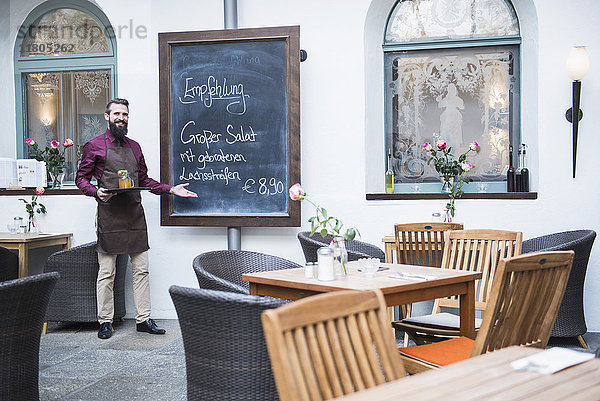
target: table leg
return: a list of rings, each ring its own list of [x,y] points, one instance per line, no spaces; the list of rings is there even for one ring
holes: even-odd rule
[[[67,237],[66,240],[65,245],[64,243],[62,249],[65,250],[70,249],[71,247],[71,237]]]
[[[18,269],[19,269],[18,273],[18,277],[20,278],[28,276],[28,248],[24,243],[20,243],[18,249],[18,260],[19,264]]]
[[[467,282],[467,293],[459,295],[460,309],[460,331],[461,335],[475,340],[475,285],[474,281]]]

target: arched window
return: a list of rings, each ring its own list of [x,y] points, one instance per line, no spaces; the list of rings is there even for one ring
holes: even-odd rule
[[[396,188],[396,192],[410,192],[411,183],[421,183],[424,192],[435,192],[434,187],[440,181],[439,176],[431,165],[427,165],[427,158],[422,149],[424,143],[444,139],[453,149],[456,156],[467,149],[469,143],[475,140],[481,144],[481,152],[468,157],[475,167],[468,174],[472,181],[489,182],[489,192],[502,192],[506,190],[505,170],[509,160],[509,148],[513,149],[513,166],[517,165],[520,146],[520,45],[521,41],[516,13],[508,0],[398,0],[389,15],[383,44],[385,76],[385,143],[387,149],[392,149]]]
[[[101,10],[86,1],[76,5],[59,0],[45,2],[31,12],[19,30],[15,46],[15,80],[17,107],[17,157],[28,157],[25,139],[31,137],[43,148],[55,139],[62,143],[68,138],[73,138],[75,151],[67,152],[66,181],[73,181],[82,146],[90,139],[105,131],[106,125],[103,115],[106,104],[115,95],[116,41],[110,23]]]

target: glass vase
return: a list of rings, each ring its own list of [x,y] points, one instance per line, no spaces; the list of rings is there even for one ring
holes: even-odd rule
[[[49,177],[50,179],[48,183],[49,188],[56,189],[60,189],[62,186],[65,174],[64,172],[48,171]]]
[[[39,232],[38,220],[35,214],[29,214],[27,223],[25,227],[25,232],[28,233],[35,233]]]
[[[329,246],[332,248],[333,252],[334,276],[338,278],[345,277],[347,276],[347,268],[348,256],[347,251],[345,245],[345,241],[343,237],[335,237],[331,242]]]

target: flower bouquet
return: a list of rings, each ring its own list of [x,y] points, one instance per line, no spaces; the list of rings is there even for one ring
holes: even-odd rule
[[[31,138],[27,138],[26,142],[29,148],[28,151],[30,157],[36,160],[45,162],[47,170],[51,178],[52,186],[54,188],[60,187],[62,181],[60,177],[63,172],[65,165],[65,150],[73,146],[73,141],[68,137],[62,145],[63,149],[61,151],[59,142],[56,140],[51,141],[50,146],[40,150],[37,143]]]
[[[25,208],[28,215],[27,232],[32,232],[38,229],[36,222],[35,215],[36,213],[41,214],[46,214],[46,207],[39,202],[39,198],[45,191],[45,189],[41,187],[35,187],[35,194],[31,196],[31,201],[29,202],[22,198],[18,199],[25,203]]]
[[[329,234],[334,238],[331,242],[330,247],[334,248],[334,257],[339,258],[345,276],[347,273],[347,253],[345,247],[345,241],[353,240],[357,234],[361,235],[355,227],[349,227],[342,234],[342,229],[344,225],[341,220],[333,216],[329,215],[326,209],[316,204],[308,198],[307,194],[298,182],[288,189],[291,200],[307,201],[315,207],[315,215],[310,217],[308,220],[311,224],[311,232],[309,236],[311,236],[317,232],[324,238]]]
[[[450,200],[446,205],[446,212],[450,214],[445,220],[451,222],[455,212],[455,198],[459,198],[465,193],[462,189],[463,184],[470,182],[469,178],[463,175],[472,169],[473,165],[465,159],[470,152],[477,152],[479,149],[479,144],[475,141],[469,144],[469,148],[456,159],[451,152],[452,148],[447,146],[447,143],[442,139],[438,139],[434,149],[433,145],[427,142],[423,145],[423,149],[430,155],[427,164],[433,163],[435,169],[441,177],[443,184],[442,190],[448,190]]]

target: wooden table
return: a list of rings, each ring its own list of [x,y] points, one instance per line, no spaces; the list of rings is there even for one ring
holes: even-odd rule
[[[18,274],[19,278],[28,276],[28,255],[30,249],[61,245],[63,250],[71,248],[71,241],[72,233],[63,233],[59,234],[41,233],[13,234],[5,232],[0,232],[0,246],[9,249],[14,249],[18,250],[19,263]]]
[[[374,401],[409,400],[413,401],[428,400],[459,400],[463,401],[474,400],[541,400],[545,401],[560,400],[600,400],[600,359],[595,359],[550,375],[527,371],[516,371],[510,366],[510,362],[543,351],[535,348],[519,347],[510,347],[505,349],[484,354],[440,369],[418,374],[338,398],[345,401]]]
[[[348,267],[348,276],[331,281],[321,281],[304,277],[304,268],[289,269],[245,274],[241,277],[250,283],[250,294],[275,297],[292,300],[297,300],[304,297],[321,293],[340,290],[366,290],[381,289],[388,306],[401,305],[455,295],[459,295],[461,323],[461,334],[474,339],[475,333],[474,321],[475,317],[475,304],[474,281],[481,278],[481,273],[407,265],[382,263],[381,265],[393,270],[378,271],[375,278],[366,278],[358,271],[356,262],[349,262]],[[418,281],[388,277],[394,270],[409,273],[432,276],[433,278],[426,281]]]

